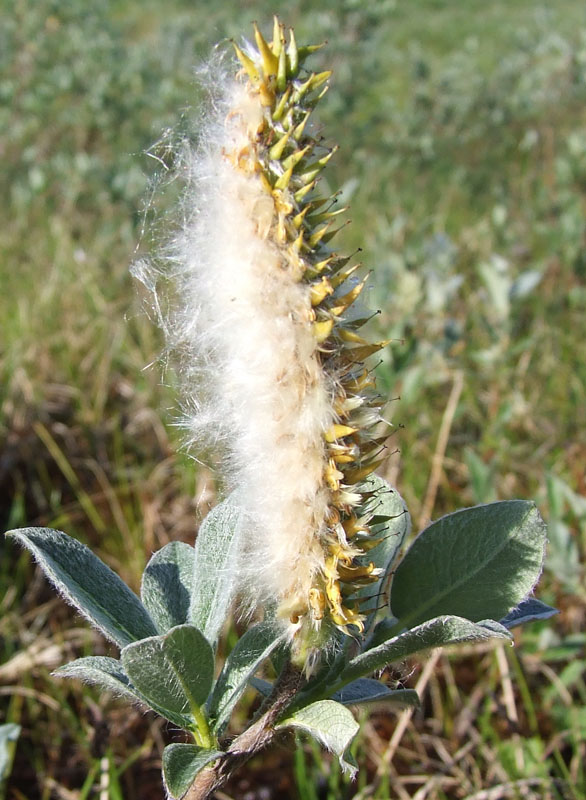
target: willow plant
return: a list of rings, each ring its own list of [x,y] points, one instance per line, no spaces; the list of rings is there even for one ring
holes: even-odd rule
[[[313,72],[305,65],[317,46],[302,47],[276,18],[271,41],[254,26],[254,41],[234,45],[235,61],[213,60],[209,69],[210,102],[195,146],[188,148],[177,171],[186,178],[181,229],[164,252],[165,273],[174,288],[163,323],[181,364],[192,446],[217,446],[231,493],[205,518],[193,546],[174,541],[152,556],[143,576],[140,599],[83,545],[58,531],[28,528],[11,533],[31,551],[61,594],[121,649],[120,658],[83,657],[59,669],[56,675],[84,680],[154,710],[190,736],[192,742],[168,744],[163,755],[163,778],[170,797],[205,798],[224,783],[241,764],[290,728],[304,730],[336,754],[345,771],[356,771],[348,748],[359,726],[347,706],[376,701],[399,707],[418,704],[417,694],[365,676],[430,647],[494,638],[509,640],[512,625],[553,614],[553,609],[529,597],[542,569],[546,529],[532,503],[512,500],[461,510],[428,526],[396,564],[410,527],[408,511],[398,493],[373,473],[384,457],[388,431],[380,415],[382,404],[368,359],[388,343],[371,341],[361,332],[370,315],[360,302],[367,277],[360,277],[360,265],[331,248],[345,210],[320,189],[320,175],[337,149],[324,144],[311,121],[312,112],[329,87],[330,71]],[[257,716],[237,738],[225,735],[232,711],[248,686],[263,696]],[[215,664],[219,639],[234,605],[245,620],[254,619],[218,671]],[[162,270],[160,260],[151,266],[150,287]]]

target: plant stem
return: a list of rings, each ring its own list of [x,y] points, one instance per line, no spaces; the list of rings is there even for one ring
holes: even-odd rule
[[[211,736],[207,720],[205,715],[197,704],[195,703],[191,706],[191,711],[196,723],[198,735],[201,741],[201,746],[208,748],[212,748],[214,745],[213,737]]]
[[[223,786],[240,766],[267,746],[279,733],[274,726],[305,682],[303,675],[289,663],[282,672],[270,696],[262,706],[268,709],[247,729],[230,744],[224,756],[199,773],[182,800],[206,800],[216,790]]]

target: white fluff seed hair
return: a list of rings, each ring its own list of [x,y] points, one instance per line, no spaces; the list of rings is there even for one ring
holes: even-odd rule
[[[236,489],[246,523],[246,540],[241,559],[231,565],[243,590],[245,610],[266,603],[276,604],[278,615],[295,632],[301,625],[308,635],[298,637],[300,663],[315,644],[326,640],[333,626],[350,635],[364,629],[360,589],[378,579],[380,571],[363,557],[381,538],[369,528],[371,514],[362,505],[369,492],[359,486],[380,462],[384,439],[375,435],[381,401],[364,360],[387,344],[367,342],[357,332],[365,317],[349,310],[366,284],[352,276],[359,265],[347,267],[348,258],[338,256],[327,244],[340,228],[330,228],[343,209],[331,211],[336,199],[317,195],[316,179],[335,151],[313,136],[307,119],[326,89],[330,72],[310,73],[301,64],[315,48],[298,49],[292,32],[287,46],[284,27],[276,19],[270,44],[255,26],[256,46],[234,47],[242,68],[233,78],[217,59],[209,65],[210,100],[196,146],[184,145],[177,173],[186,181],[181,228],[164,255],[165,273],[175,289],[169,312],[161,313],[156,284],[161,268],[136,265],[134,272],[154,292],[155,307],[166,331],[169,347],[181,355],[191,445],[225,452],[223,467],[229,488]],[[316,640],[311,630],[325,635]]]
[[[306,596],[325,560],[319,537],[327,509],[328,496],[323,481],[325,455],[323,433],[333,424],[332,391],[317,359],[317,344],[312,329],[310,290],[271,236],[275,204],[256,173],[234,169],[233,154],[244,159],[262,121],[262,108],[242,82],[224,76],[209,117],[200,132],[199,144],[182,155],[182,171],[187,171],[188,186],[184,199],[185,225],[167,255],[170,276],[175,284],[179,305],[163,322],[170,346],[182,352],[183,375],[190,398],[191,413],[187,423],[194,446],[226,443],[228,484],[239,489],[249,524],[244,559],[237,567],[250,603]],[[213,64],[218,87],[218,65]]]

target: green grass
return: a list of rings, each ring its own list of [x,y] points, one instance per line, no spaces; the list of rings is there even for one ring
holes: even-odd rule
[[[315,63],[334,63],[334,83],[320,113],[326,135],[342,146],[327,179],[351,201],[353,224],[343,233],[348,250],[362,245],[364,261],[374,269],[370,302],[382,312],[372,324],[396,339],[379,370],[379,383],[391,398],[386,417],[404,427],[390,440],[401,452],[390,457],[385,472],[407,499],[415,521],[469,504],[516,496],[535,499],[550,522],[550,553],[538,594],[561,609],[559,617],[518,634],[518,649],[500,655],[475,649],[443,655],[424,687],[424,713],[411,719],[390,760],[396,718],[378,707],[365,718],[355,750],[361,773],[355,785],[307,741],[301,751],[275,750],[248,766],[230,797],[264,786],[290,798],[474,798],[492,787],[503,797],[586,799],[586,662],[584,565],[586,561],[586,360],[582,355],[586,338],[586,11],[578,0],[560,0],[548,9],[535,1],[495,2],[291,0],[282,16],[302,40],[330,40]],[[200,96],[192,68],[220,39],[249,32],[252,18],[268,24],[273,4],[168,2],[40,0],[32,6],[9,0],[0,13],[0,148],[3,163],[0,238],[0,518],[5,528],[26,524],[59,527],[88,542],[135,588],[149,554],[170,539],[190,540],[217,492],[215,476],[182,453],[173,372],[156,362],[163,340],[145,313],[127,267],[163,228],[177,190],[147,151],[168,159],[169,130],[190,133]],[[111,798],[163,797],[158,772],[162,746],[177,736],[162,723],[80,686],[51,679],[52,667],[104,645],[54,596],[24,554],[0,545],[1,721],[23,725],[6,798],[96,797],[93,785],[109,777]],[[423,665],[407,664],[388,678],[414,686]],[[433,455],[441,468],[431,475]]]

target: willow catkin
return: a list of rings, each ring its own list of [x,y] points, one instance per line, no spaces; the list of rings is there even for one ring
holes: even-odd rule
[[[310,116],[328,86],[329,72],[312,73],[303,64],[315,47],[298,48],[294,35],[275,20],[272,42],[267,42],[255,26],[255,42],[234,47],[240,65],[231,72],[215,63],[213,67],[214,100],[203,125],[198,146],[190,150],[182,166],[188,175],[182,230],[167,256],[179,304],[165,324],[174,343],[181,345],[193,412],[188,423],[195,441],[223,442],[228,451],[229,482],[238,488],[250,526],[242,563],[234,565],[250,604],[271,603],[297,642],[326,641],[334,626],[347,634],[362,630],[363,618],[356,592],[379,576],[364,554],[380,541],[369,530],[369,516],[360,511],[366,498],[360,484],[380,463],[383,439],[375,436],[381,402],[365,360],[385,344],[366,341],[358,332],[367,316],[355,307],[366,280],[353,277],[357,267],[330,249],[329,243],[339,228],[335,197],[320,196],[316,180],[334,152],[313,137]],[[298,644],[299,660],[306,658],[308,647]]]

